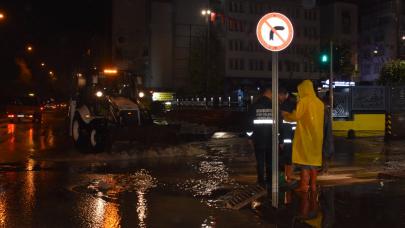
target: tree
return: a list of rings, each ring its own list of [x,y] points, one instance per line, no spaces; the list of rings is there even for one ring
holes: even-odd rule
[[[208,47],[208,40],[205,33],[198,37],[194,37],[191,44],[190,51],[189,66],[190,78],[188,91],[192,94],[210,95],[217,94],[221,94],[223,91],[223,84],[225,72],[224,54],[222,42],[215,36],[215,32],[211,32],[211,33]],[[208,49],[209,47],[209,55],[208,53]]]
[[[355,68],[352,62],[352,59],[353,53],[349,46],[344,45],[340,45],[335,48],[333,53],[335,58],[334,62],[334,66],[335,72],[336,73],[344,80],[352,80],[352,77],[355,73]]]
[[[399,60],[392,60],[385,63],[382,68],[380,74],[378,81],[381,85],[405,84],[405,60],[401,60],[397,59]]]

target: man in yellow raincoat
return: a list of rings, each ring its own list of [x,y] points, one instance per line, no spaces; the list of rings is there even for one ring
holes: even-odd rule
[[[296,121],[297,125],[296,130],[294,135],[292,155],[292,161],[297,167],[301,168],[301,178],[299,187],[295,190],[307,192],[309,188],[309,181],[311,178],[311,190],[315,191],[316,187],[317,167],[322,166],[322,150],[324,126],[324,104],[316,95],[311,80],[305,80],[298,85],[298,93],[299,99],[296,110],[293,113],[283,112],[284,119],[288,121]]]

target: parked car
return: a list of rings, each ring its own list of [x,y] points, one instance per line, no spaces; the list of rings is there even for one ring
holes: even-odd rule
[[[39,100],[35,95],[31,94],[29,96],[25,96],[15,97],[9,99],[6,105],[6,113],[8,118],[10,122],[20,121],[26,119],[30,120],[33,122],[41,122],[42,118],[42,114],[43,108]]]

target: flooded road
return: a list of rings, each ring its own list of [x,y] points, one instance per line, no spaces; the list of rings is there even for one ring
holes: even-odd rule
[[[333,179],[329,184],[316,193],[300,194],[289,192],[280,192],[280,199],[283,199],[278,212],[270,207],[269,199],[260,199],[261,205],[253,209],[249,206],[237,211],[222,208],[217,199],[227,193],[244,186],[255,184],[255,160],[251,149],[246,140],[233,133],[225,132],[216,132],[211,139],[204,141],[195,141],[174,145],[150,147],[139,149],[137,144],[115,144],[112,153],[93,154],[77,152],[67,136],[62,113],[47,113],[42,124],[22,123],[14,124],[4,123],[0,124],[0,227],[307,227],[311,225],[315,227],[357,227],[361,225],[368,227],[403,227],[405,223],[405,185],[402,181],[365,178],[364,172],[356,173],[358,179],[372,180],[359,184],[343,184],[342,180],[333,178],[335,174],[341,174],[343,169],[349,167],[353,170],[362,169],[375,172],[383,170],[401,170],[403,166],[403,143],[394,142],[387,146],[378,138],[368,138],[352,140],[341,138],[337,139],[337,153],[331,167],[329,179]]]

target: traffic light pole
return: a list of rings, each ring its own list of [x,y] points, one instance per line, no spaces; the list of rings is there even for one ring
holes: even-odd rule
[[[334,98],[333,89],[333,41],[330,41],[330,69],[329,86],[329,95],[330,111],[330,115],[329,117],[331,122],[329,123],[332,123],[333,119],[333,96]]]

